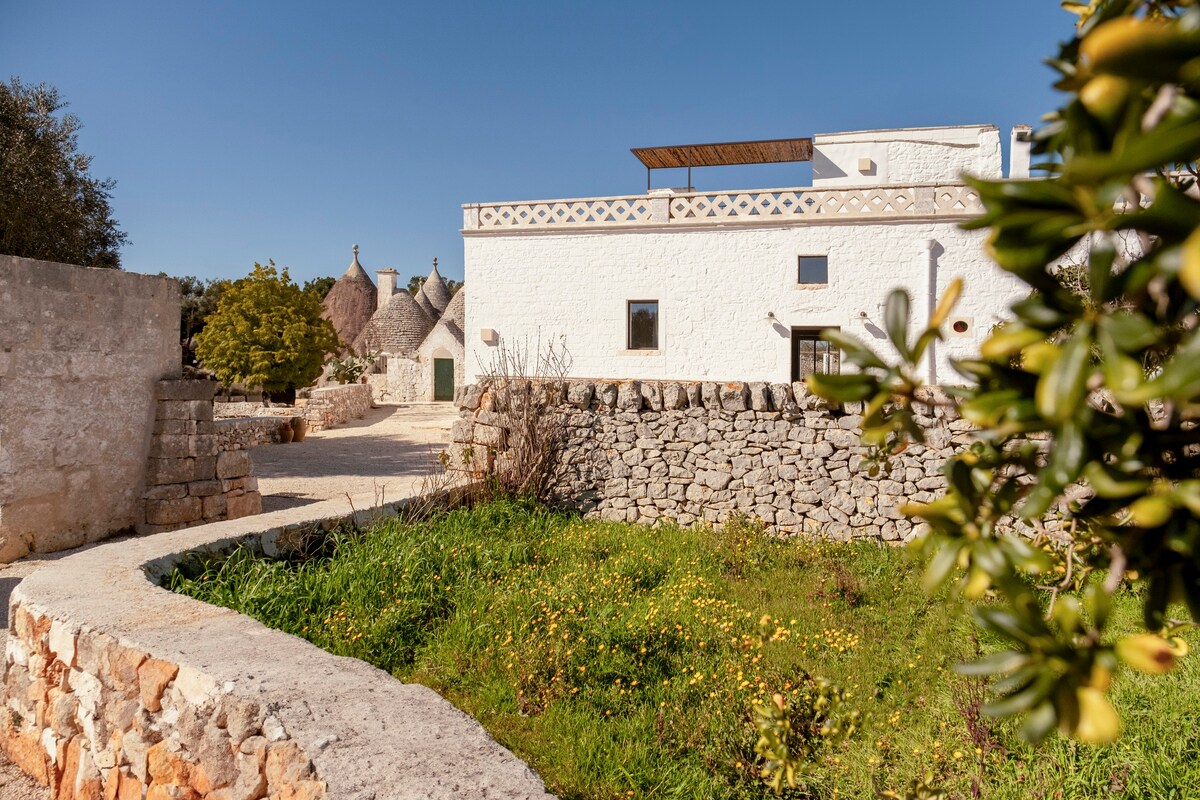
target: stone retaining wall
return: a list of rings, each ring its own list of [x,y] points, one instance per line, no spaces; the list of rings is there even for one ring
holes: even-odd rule
[[[242,402],[216,403],[215,412],[220,419],[243,419],[255,417],[303,417],[308,424],[308,432],[314,432],[346,423],[353,419],[361,419],[373,405],[371,385],[366,384],[346,384],[313,389],[308,398],[298,398],[295,406],[264,406],[260,403]]]
[[[366,413],[373,405],[371,387],[366,384],[348,384],[312,390],[310,396],[303,406],[296,409],[296,413],[304,416],[308,423],[310,431],[317,431],[364,417]]]
[[[76,547],[132,530],[143,520],[146,473],[156,407],[155,382],[181,374],[179,333],[180,289],[174,279],[0,255],[0,562],[12,561],[32,551],[45,553]]]
[[[533,384],[550,398],[549,411],[560,413],[567,427],[567,444],[560,459],[559,493],[565,503],[601,519],[650,522],[666,516],[685,525],[700,520],[719,523],[736,513],[758,517],[780,534],[811,533],[834,538],[880,538],[888,541],[908,539],[914,526],[898,509],[905,503],[931,501],[946,484],[939,470],[947,456],[972,440],[972,428],[940,394],[930,394],[931,402],[917,421],[926,431],[927,445],[913,445],[892,460],[891,470],[869,477],[857,407],[832,408],[801,384],[568,381]],[[504,407],[522,392],[484,385],[468,387],[458,395],[463,417],[454,424],[452,463],[461,463],[463,448],[474,448],[474,463],[503,454],[507,436]]]
[[[246,450],[266,444],[281,443],[282,420],[277,416],[254,417],[219,419],[215,422],[218,446],[221,451]]]
[[[158,586],[191,552],[226,553],[241,545],[276,556],[302,533],[352,517],[360,525],[400,504],[376,506],[368,495],[96,547],[49,564],[25,579],[11,594],[9,638],[4,659],[0,745],[23,770],[52,788],[55,800],[316,800],[399,800],[403,798],[522,798],[552,800],[535,774],[471,719],[427,688],[400,682],[359,660],[331,655],[298,638],[269,629],[248,617],[167,591]],[[99,576],[83,592],[79,576]]]
[[[216,382],[201,380],[167,380],[156,385],[157,410],[146,481],[144,522],[138,526],[138,533],[157,533],[206,522],[243,517],[261,512],[261,498],[248,452],[221,450],[213,416],[213,397],[217,386]]]

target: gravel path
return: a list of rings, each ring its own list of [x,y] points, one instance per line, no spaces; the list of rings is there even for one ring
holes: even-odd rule
[[[381,406],[345,426],[310,434],[302,443],[262,446],[251,451],[265,512],[292,507],[337,497],[375,492],[383,499],[395,496],[407,486],[421,483],[425,476],[441,468],[436,457],[450,442],[450,427],[458,415],[451,403]],[[44,564],[76,552],[80,549],[47,555],[36,554],[8,565],[0,565],[0,655],[7,639],[8,596],[20,580]],[[0,752],[0,800],[50,800],[49,790],[21,772]]]
[[[450,428],[457,416],[455,408],[447,402],[374,407],[364,418],[339,427],[310,434],[300,443],[261,446],[251,451],[254,468],[262,495],[264,512],[288,508],[342,496],[375,493],[385,500],[440,468],[436,456],[450,443]]]

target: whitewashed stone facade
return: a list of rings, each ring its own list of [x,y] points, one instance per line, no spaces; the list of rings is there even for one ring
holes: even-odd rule
[[[949,358],[970,353],[1021,290],[1015,280],[1000,271],[983,252],[983,233],[962,231],[959,224],[981,213],[978,197],[959,177],[964,170],[988,179],[1002,176],[999,130],[987,125],[815,136],[812,188],[705,193],[656,190],[642,196],[464,206],[465,280],[474,287],[465,327],[467,382],[479,380],[493,361],[495,346],[561,339],[573,358],[570,374],[582,377],[694,380],[792,381],[792,330],[838,327],[870,341],[883,338],[882,304],[890,288],[905,287],[913,297],[913,327],[923,325],[949,281],[961,276],[967,285],[955,315],[968,329],[937,347],[927,368],[931,383],[956,383]],[[633,351],[627,347],[627,303],[637,300],[658,301],[658,349]],[[828,256],[828,283],[799,284],[797,264],[800,256]],[[1014,136],[1014,164],[1027,165],[1027,145]]]

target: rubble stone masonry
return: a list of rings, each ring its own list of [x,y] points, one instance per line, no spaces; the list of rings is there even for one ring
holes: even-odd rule
[[[932,394],[918,422],[926,432],[926,444],[910,446],[875,477],[869,476],[857,407],[832,408],[801,384],[570,380],[533,384],[549,398],[548,412],[558,412],[567,428],[566,446],[560,455],[558,492],[566,504],[600,519],[650,523],[665,517],[686,525],[698,521],[721,523],[736,513],[758,518],[780,534],[808,533],[837,539],[872,538],[893,541],[911,538],[914,526],[899,510],[904,503],[932,501],[946,484],[939,470],[947,457],[972,440],[972,428],[940,394]],[[473,449],[472,463],[503,456],[507,438],[505,399],[520,394],[485,384],[467,387],[458,394],[462,416],[453,427],[452,463],[462,463],[462,450]]]

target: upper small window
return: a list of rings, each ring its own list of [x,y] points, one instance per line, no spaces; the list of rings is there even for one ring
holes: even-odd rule
[[[798,256],[798,284],[828,284],[828,256]]]
[[[658,301],[653,300],[628,301],[628,350],[658,350]]]

